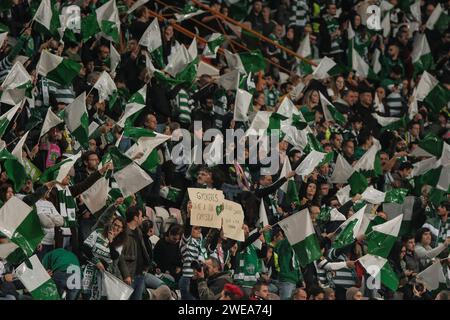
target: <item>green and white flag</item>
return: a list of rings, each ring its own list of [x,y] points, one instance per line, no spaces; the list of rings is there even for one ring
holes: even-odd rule
[[[25,166],[25,161],[23,158],[23,147],[28,137],[28,135],[30,131],[27,131],[21,138],[11,153],[14,157],[16,157],[19,162],[22,166]]]
[[[39,218],[35,210],[17,197],[13,196],[0,209],[0,232],[23,250],[27,256],[31,256],[43,239],[44,235]]]
[[[431,132],[426,135],[419,143],[417,148],[415,149],[419,148],[425,151],[430,156],[434,156],[439,158],[443,155],[444,145],[444,141],[439,137],[435,134]]]
[[[381,116],[377,113],[372,113],[372,115],[377,121],[380,125],[381,127],[385,127],[390,125],[398,121],[399,121],[400,118],[396,117],[383,117]]]
[[[382,284],[393,291],[397,291],[399,284],[399,280],[395,273],[389,264],[387,259],[371,254],[367,254],[357,260],[372,277],[380,280],[381,284]]]
[[[234,69],[236,70],[232,70],[232,71],[220,76],[216,82],[226,90],[236,90],[239,86],[239,81],[240,79],[239,74],[239,70]]]
[[[84,203],[92,214],[93,214],[99,211],[104,207],[105,207],[107,202],[109,190],[110,190],[109,185],[109,179],[102,177],[94,183],[91,187],[81,194],[81,197]]]
[[[413,45],[413,50],[411,54],[412,61],[414,68],[414,74],[419,74],[423,72],[432,68],[433,66],[433,57],[425,34],[418,33],[415,37]]]
[[[171,75],[172,77],[176,77],[180,73],[191,63],[197,59],[197,42],[195,37],[191,43],[188,49],[182,44],[177,51],[168,57],[168,63],[164,69],[164,71]]]
[[[429,17],[425,25],[426,25],[427,28],[431,30],[434,30],[436,24],[445,14],[445,13],[440,3],[438,3],[434,9],[432,13]]]
[[[204,49],[203,54],[204,57],[212,58],[216,58],[217,52],[218,50],[225,40],[225,38],[223,34],[217,33],[212,33],[207,39],[207,44]]]
[[[31,77],[20,62],[18,60],[13,66],[5,79],[1,85],[2,89],[2,93],[0,102],[5,103],[11,105],[15,105],[21,102],[25,98],[27,91],[32,89],[32,81]]]
[[[343,184],[347,183],[347,182],[350,177],[355,171],[354,169],[343,156],[339,153],[336,162],[335,168],[333,171],[331,178],[330,178],[332,183],[338,183]]]
[[[355,71],[356,75],[362,77],[371,79],[375,79],[377,78],[376,73],[369,65],[361,56],[356,49],[352,46],[352,54],[351,58],[352,64],[352,69]],[[378,65],[377,68],[378,70]]]
[[[322,165],[331,161],[333,157],[333,152],[327,153],[319,152],[315,150],[312,150],[305,158],[296,169],[295,171],[297,175],[299,175],[303,177],[309,175],[317,166]]]
[[[212,167],[223,163],[223,147],[224,143],[222,135],[217,135],[212,142],[208,144],[203,152],[203,158],[208,167]]]
[[[131,96],[127,103],[125,107],[125,110],[122,116],[116,124],[122,128],[123,128],[127,126],[127,119],[133,119],[134,115],[141,111],[145,107],[146,101],[147,85],[144,85],[143,87]]]
[[[446,284],[446,280],[440,260],[437,260],[427,268],[418,274],[417,273],[416,279],[417,279],[423,282],[425,287],[430,291],[432,291],[438,289],[441,283],[445,285]]]
[[[97,21],[97,17],[95,13],[96,12],[94,12],[87,15],[81,19],[81,31],[82,39],[83,43],[87,41],[98,34],[100,32],[100,28]]]
[[[278,223],[285,233],[287,239],[297,255],[300,264],[303,268],[310,263],[318,259],[322,256],[319,243],[315,233],[308,209],[305,209],[282,220]]]
[[[416,0],[410,7],[410,11],[415,20],[419,23],[422,24],[421,11],[421,2],[420,0]]]
[[[149,1],[150,0],[138,0],[134,2],[132,6],[128,9],[127,14],[129,14]]]
[[[367,205],[365,205],[354,214],[342,223],[339,228],[341,231],[334,240],[331,247],[338,249],[346,246],[352,243],[360,233],[360,232],[364,218],[364,214]]]
[[[417,86],[416,97],[418,101],[422,101],[426,103],[436,112],[438,112],[444,107],[445,107],[450,100],[450,91],[440,84],[438,80],[426,71],[424,71]]]
[[[0,244],[0,258],[12,265],[16,265],[19,264],[27,258],[27,257],[22,248],[13,242],[6,242],[8,243]]]
[[[165,64],[163,62],[162,47],[162,42],[161,33],[158,20],[156,17],[147,28],[141,38],[139,42],[140,45],[146,47],[148,51],[153,57],[156,61],[161,67]]]
[[[312,55],[312,53],[310,41],[310,37],[309,33],[306,33],[305,37],[303,39],[300,43],[297,53],[300,56],[307,59],[311,59]],[[297,59],[299,73],[303,76],[313,73],[313,69],[312,65],[306,62],[302,59]]]
[[[381,71],[382,67],[380,61],[381,52],[379,49],[375,49],[372,59],[372,69],[375,74],[377,74]]]
[[[279,106],[276,112],[276,113],[287,119],[292,119],[294,115],[297,115],[300,119],[300,117],[304,119],[303,117],[294,104],[288,96],[285,96]]]
[[[60,21],[59,17],[58,12],[54,10],[51,0],[42,0],[33,18],[34,22],[35,21],[44,27],[52,34],[58,34],[58,28],[60,28]]]
[[[132,160],[125,155],[121,153],[117,147],[112,147],[108,152],[113,162],[114,168],[114,172],[113,177],[117,183],[122,194],[125,198],[139,191],[145,187],[153,182],[152,178],[137,164]]]
[[[198,15],[204,13],[204,11],[196,8],[197,7],[191,6],[193,5],[186,4],[183,8],[181,14],[175,13],[175,17],[177,22],[181,22],[185,20],[189,19]]]
[[[22,103],[19,103],[12,108],[1,116],[0,119],[0,136],[1,138],[4,134],[9,125],[13,118],[16,114],[19,108],[21,107]]]
[[[346,120],[344,116],[339,112],[323,94],[319,91],[321,106],[322,104],[322,110],[324,114],[325,120],[330,122],[334,122],[342,126],[344,126],[346,122]]]
[[[350,191],[349,196],[352,197],[356,195],[357,194],[361,194],[365,191],[368,186],[367,178],[361,173],[357,171],[356,171],[349,177],[348,182],[350,187]]]
[[[387,203],[403,203],[404,200],[408,191],[407,189],[392,189],[386,192],[379,191],[372,186],[368,186],[361,195],[362,196],[361,200],[363,200],[369,203],[376,204]]]
[[[437,158],[433,156],[433,157],[428,158],[413,164],[413,169],[410,176],[415,177],[420,176],[424,174],[433,169],[437,168],[440,164],[437,160]]]
[[[203,61],[200,61],[197,71],[196,78],[200,78],[203,75],[209,75],[214,78],[217,77],[219,77],[221,71],[210,64]]]
[[[261,229],[268,225],[269,225],[269,223],[265,207],[265,204],[263,199],[261,199],[260,203],[259,212],[258,227]],[[263,235],[266,241],[266,243],[270,243],[271,241],[271,231],[267,231],[263,233]]]
[[[317,80],[322,80],[327,78],[331,76],[332,71],[337,65],[332,58],[324,57],[320,62],[318,66],[317,67],[313,67],[314,70],[312,74],[313,74],[313,78]]]
[[[181,194],[181,189],[176,188],[171,186],[164,186],[160,188],[160,197],[161,197],[169,201],[175,202],[179,201]]]
[[[89,120],[87,112],[85,103],[86,99],[86,92],[81,93],[71,104],[66,107],[64,115],[65,115],[65,122],[67,127],[70,132],[84,148],[88,149],[89,131]]]
[[[388,11],[381,22],[381,27],[383,31],[383,37],[385,38],[389,36],[391,32],[390,14]]]
[[[247,121],[248,119],[248,112],[252,99],[252,95],[248,92],[244,90],[240,89],[237,89],[235,101],[235,107],[234,111],[233,120],[238,121]]]
[[[378,151],[382,148],[374,143],[363,155],[356,163],[354,166],[354,170],[356,171],[369,172],[375,172],[375,175],[381,175],[382,173],[381,163]]]
[[[9,178],[13,182],[14,190],[17,192],[19,192],[25,184],[28,178],[27,173],[25,169],[25,164],[24,160],[22,156],[22,148],[25,141],[27,137],[27,134],[25,134],[18,143],[13,151],[16,154],[12,154],[5,148],[0,151],[0,161],[3,161],[3,165],[6,172]]]
[[[119,44],[120,26],[120,22],[119,15],[115,0],[110,0],[97,9],[96,10],[96,16],[97,22],[99,27],[102,32],[102,36],[109,40]]]
[[[159,161],[160,161],[158,153],[156,148],[163,143],[171,138],[171,136],[165,135],[159,133],[153,132],[147,129],[141,128],[125,128],[123,135],[129,137],[137,142],[126,151],[125,155],[132,159],[143,168],[150,171],[160,164]],[[138,158],[135,157],[141,152],[142,156]]]
[[[79,74],[81,68],[81,64],[69,59],[58,56],[51,53],[47,50],[43,50],[36,68],[38,74],[43,76],[62,85],[67,85],[71,84],[73,79]]]
[[[48,132],[50,131],[50,129],[64,122],[64,121],[55,114],[51,109],[52,108],[48,108],[46,115],[41,131],[39,138],[39,139]]]
[[[397,203],[383,203],[383,212],[385,212],[389,220],[391,220],[400,215],[403,214],[403,219],[401,227],[399,232],[399,236],[407,234],[411,232],[411,224],[414,204],[415,202],[415,196],[407,196],[402,204]]]
[[[55,180],[60,183],[66,178],[72,168],[77,160],[81,157],[82,153],[81,150],[78,154],[69,156],[68,158],[50,167],[42,174],[40,178],[40,182],[43,183]]]
[[[118,52],[111,42],[110,45],[110,72],[113,77],[115,76],[115,71],[120,62],[121,58],[120,54]]]
[[[265,60],[260,51],[258,50],[247,52],[233,54],[227,50],[225,50],[225,56],[228,66],[233,69],[238,69],[242,74],[255,73],[261,70],[264,70],[266,66]]]
[[[403,218],[403,213],[393,219],[386,222],[382,224],[377,225],[372,228],[372,232],[368,234],[366,239],[368,247],[368,253],[380,256],[381,257],[387,258],[393,246],[397,240]]]
[[[297,187],[295,182],[294,177],[290,177],[280,188],[280,189],[284,194],[286,201],[289,205],[293,203],[297,205],[298,206],[300,206],[300,199],[299,199]],[[284,177],[287,173],[292,171],[291,165],[288,157],[286,157],[280,174],[280,177]]]
[[[109,73],[105,71],[102,72],[102,73],[95,83],[93,87],[98,90],[99,96],[99,101],[101,102],[105,100],[109,100],[109,97],[114,94],[117,90],[117,88]]]
[[[15,274],[25,287],[31,294],[34,300],[61,300],[55,283],[49,275],[47,271],[41,263],[36,255],[34,255],[29,259],[30,267],[25,262],[19,265],[15,271]]]
[[[128,300],[133,292],[134,289],[121,280],[105,270],[102,274],[102,283],[108,300]]]

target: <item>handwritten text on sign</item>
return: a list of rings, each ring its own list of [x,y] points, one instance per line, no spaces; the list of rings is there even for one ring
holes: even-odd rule
[[[224,237],[232,239],[239,241],[243,241],[245,240],[244,236],[244,232],[242,228],[244,220],[244,213],[241,205],[232,201],[224,200],[224,212],[222,213],[223,227]]]
[[[191,218],[191,225],[196,226],[200,226],[221,229],[222,219],[221,214],[223,210],[224,206],[224,196],[221,190],[208,189],[194,188],[188,188],[189,197],[192,203]]]

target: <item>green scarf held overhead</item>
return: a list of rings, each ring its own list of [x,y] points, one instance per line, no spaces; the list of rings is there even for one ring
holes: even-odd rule
[[[76,217],[76,209],[77,209],[75,200],[71,194],[68,187],[62,187],[57,184],[57,196],[59,204],[59,211],[61,215],[62,215],[64,219],[64,223],[63,227],[69,228],[71,227],[75,227],[77,222]]]

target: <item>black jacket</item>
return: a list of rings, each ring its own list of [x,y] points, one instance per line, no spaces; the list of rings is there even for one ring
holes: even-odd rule
[[[255,193],[256,197],[260,198],[264,203],[267,215],[269,222],[270,225],[272,225],[281,220],[282,219],[280,219],[273,215],[272,211],[270,208],[270,202],[268,198],[269,195],[274,193],[287,181],[286,177],[283,177],[278,180],[270,185],[271,186],[263,187],[259,187],[259,188],[255,190]]]
[[[180,250],[178,244],[172,244],[168,242],[162,237],[155,246],[153,250],[153,254],[154,260],[157,266],[164,274],[167,270],[172,276],[177,277],[176,271],[176,267],[182,267],[181,255]]]
[[[127,231],[128,238],[126,243],[123,248],[119,263],[119,267],[123,278],[130,277],[133,279],[139,272],[138,268],[142,267],[143,270],[147,270],[150,266],[150,262],[151,262],[146,249],[142,233],[139,227],[134,230],[128,228]],[[142,266],[137,265],[139,261],[138,255],[141,254],[143,259]]]

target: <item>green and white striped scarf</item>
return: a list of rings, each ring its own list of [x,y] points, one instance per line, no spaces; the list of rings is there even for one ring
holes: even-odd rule
[[[76,204],[75,200],[71,194],[68,187],[62,187],[57,185],[58,198],[60,214],[64,217],[64,223],[63,227],[68,228],[76,226]]]

